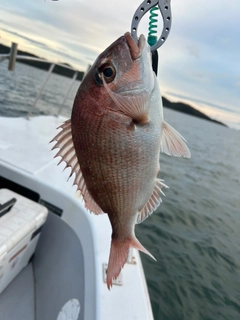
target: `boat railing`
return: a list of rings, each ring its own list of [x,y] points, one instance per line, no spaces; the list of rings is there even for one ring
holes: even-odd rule
[[[18,60],[24,60],[40,62],[49,64],[49,68],[46,75],[44,80],[38,91],[34,101],[27,115],[27,118],[30,118],[33,114],[36,108],[37,103],[41,97],[42,94],[51,75],[53,71],[55,66],[59,66],[65,69],[68,69],[73,71],[74,72],[62,102],[60,105],[57,113],[56,116],[60,115],[63,108],[71,90],[78,75],[79,71],[69,65],[58,63],[40,58],[24,55],[19,55],[17,54],[18,48],[17,50],[18,44],[16,43],[12,43],[10,53],[6,54],[0,54],[0,63],[7,59],[9,60],[8,66],[8,70],[10,71],[14,71],[16,62]],[[84,78],[84,73],[83,76]]]

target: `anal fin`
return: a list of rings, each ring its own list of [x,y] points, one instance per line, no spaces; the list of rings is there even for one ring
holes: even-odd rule
[[[156,182],[154,187],[153,192],[151,196],[147,202],[139,213],[137,217],[136,223],[138,224],[145,220],[148,217],[154,212],[161,203],[162,201],[161,195],[165,195],[162,190],[163,187],[168,188],[168,186],[163,183],[162,180],[158,179],[156,179]]]

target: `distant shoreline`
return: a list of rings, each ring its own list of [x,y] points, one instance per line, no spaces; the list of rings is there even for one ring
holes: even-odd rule
[[[205,114],[201,112],[193,107],[187,104],[180,102],[172,102],[167,99],[164,97],[162,97],[164,107],[187,114],[203,119],[216,123],[223,126],[227,127],[227,125],[219,121],[213,119],[209,117]],[[26,64],[40,69],[47,70],[49,69],[49,63],[46,59],[46,64],[45,62],[41,62],[28,60],[23,60],[18,62]],[[66,69],[60,66],[55,66],[53,72],[54,73],[64,76],[72,78],[74,74],[74,70]],[[7,54],[10,52],[10,48],[4,45],[0,44],[0,54]],[[19,50],[18,49],[18,54],[21,55],[25,55],[27,56],[39,58],[39,57],[33,54]],[[77,80],[81,81],[83,78],[84,72],[82,71],[78,71]],[[64,63],[63,63],[62,64],[69,66],[71,65]]]
[[[185,103],[181,102],[172,102],[167,99],[164,97],[162,97],[163,102],[163,106],[170,109],[181,112],[187,114],[203,119],[216,123],[223,126],[228,127],[227,125],[219,121],[213,119],[209,117],[205,114],[191,106]]]
[[[18,62],[25,64],[47,71],[49,68],[49,63],[46,59],[46,64],[45,62],[26,60],[21,60]],[[72,78],[75,72],[74,70],[68,69],[65,68],[57,65],[54,66],[53,73],[54,73],[71,78]],[[10,52],[10,48],[4,45],[0,44],[0,54],[7,54]],[[18,50],[18,55],[22,55],[36,58],[40,58],[40,57],[30,53],[24,51]],[[76,79],[80,81],[82,80],[84,73],[83,71],[78,71],[78,74]],[[66,63],[62,63],[63,65],[70,66],[70,65]]]

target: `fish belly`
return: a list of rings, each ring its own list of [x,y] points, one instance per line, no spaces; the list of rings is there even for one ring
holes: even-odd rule
[[[136,215],[138,211],[142,208],[152,194],[156,177],[159,169],[160,136],[161,132],[159,122],[155,120],[141,126],[134,124],[130,118],[119,113],[110,111],[105,113],[100,117],[94,117],[88,113],[81,114],[72,118],[73,140],[79,162],[88,190],[93,198],[103,211],[111,215],[117,216],[121,215],[121,220],[124,225],[124,219],[129,220],[131,215]],[[76,133],[75,128],[81,128]]]

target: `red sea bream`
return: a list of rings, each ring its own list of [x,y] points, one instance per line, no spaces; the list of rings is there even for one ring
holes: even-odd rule
[[[112,240],[107,273],[107,285],[109,289],[112,285],[112,280],[118,276],[127,259],[129,248],[133,247],[152,256],[141,244],[134,235],[135,224],[143,221],[160,205],[162,190],[166,186],[157,176],[160,170],[159,157],[160,151],[169,155],[190,157],[190,153],[182,136],[164,121],[162,103],[158,82],[152,69],[150,48],[142,34],[136,44],[130,34],[126,33],[106,49],[97,59],[81,83],[74,102],[71,118],[62,125],[61,130],[52,141],[57,141],[54,148],[60,148],[56,156],[61,156],[71,170],[70,176],[75,174],[74,184],[76,184],[82,195],[87,209],[96,214],[108,214],[112,228]]]

